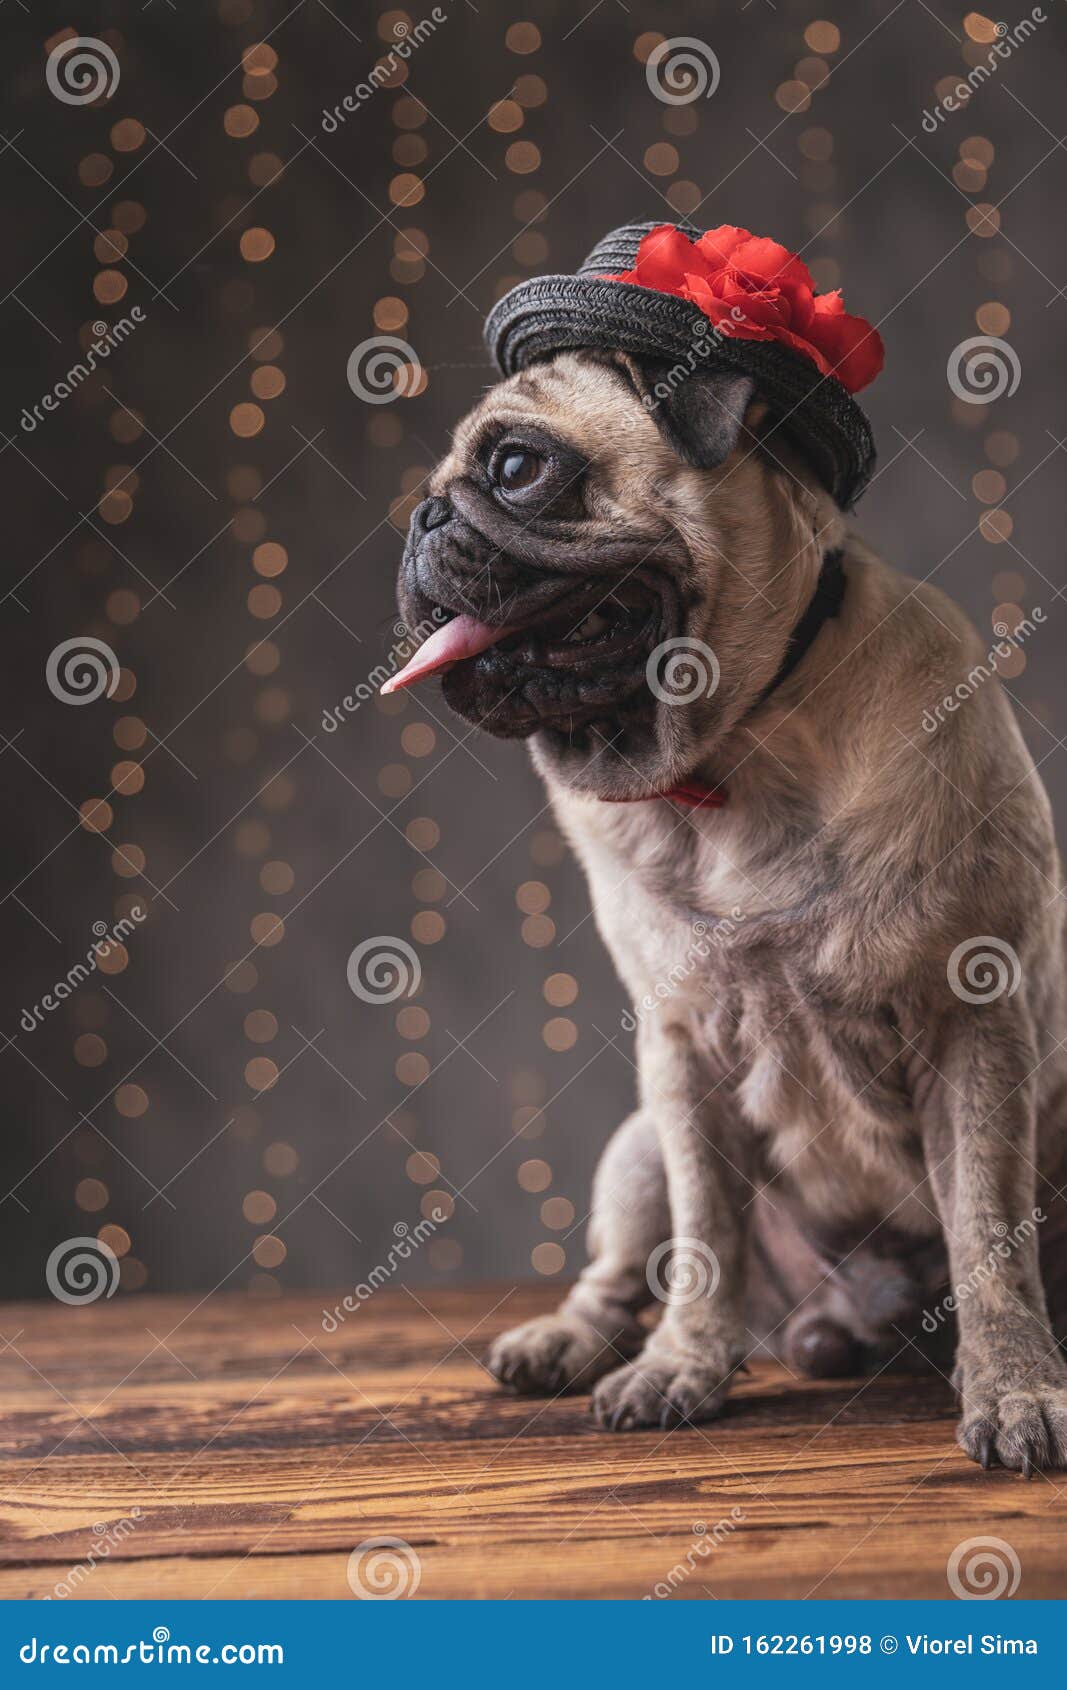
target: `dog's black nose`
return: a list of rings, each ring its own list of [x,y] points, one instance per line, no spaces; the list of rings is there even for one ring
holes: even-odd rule
[[[423,501],[415,512],[416,522],[423,531],[428,532],[441,526],[452,517],[452,509],[447,498],[440,496],[432,496]]]

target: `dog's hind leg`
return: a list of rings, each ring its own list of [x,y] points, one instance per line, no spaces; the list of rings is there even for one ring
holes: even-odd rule
[[[951,1318],[939,1321],[923,1314],[936,1309],[948,1288],[948,1266],[942,1239],[922,1240],[862,1221],[851,1239],[838,1228],[835,1235],[823,1236],[819,1224],[781,1193],[766,1191],[756,1199],[750,1241],[747,1321],[754,1352],[774,1355],[796,1373],[813,1379],[853,1376],[900,1361],[909,1368],[930,1363],[950,1371],[954,1333]]]
[[[753,1354],[766,1353],[784,1362],[791,1371],[809,1378],[827,1378],[859,1374],[865,1369],[865,1351],[855,1331],[851,1307],[834,1283],[831,1264],[803,1232],[782,1200],[772,1201],[762,1194],[756,1199],[749,1241],[746,1318]]]
[[[601,1377],[637,1352],[646,1335],[636,1316],[653,1299],[647,1276],[648,1257],[671,1234],[665,1177],[654,1120],[638,1110],[619,1127],[603,1153],[594,1180],[588,1242],[591,1259],[558,1311],[509,1330],[494,1342],[485,1361],[490,1372],[503,1384],[521,1393],[540,1394],[588,1390]]]

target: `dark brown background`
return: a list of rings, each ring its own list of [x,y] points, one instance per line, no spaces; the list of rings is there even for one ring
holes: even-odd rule
[[[882,467],[859,512],[863,532],[903,568],[938,580],[988,630],[998,605],[1044,606],[1049,620],[1008,685],[1063,818],[1062,637],[1064,197],[1062,8],[934,135],[921,128],[938,86],[987,53],[985,24],[940,0],[822,7],[814,0],[662,6],[453,4],[397,77],[329,135],[320,116],[364,80],[403,13],[311,1],[173,8],[158,2],[85,8],[74,25],[113,44],[122,80],[106,104],[67,106],[45,87],[45,54],[72,18],[47,6],[5,10],[4,305],[5,710],[3,870],[4,1295],[43,1294],[45,1257],[58,1240],[106,1228],[129,1290],[355,1283],[434,1202],[455,1211],[402,1269],[407,1280],[573,1272],[592,1163],[634,1090],[623,1003],[522,750],[470,737],[429,691],[387,710],[367,702],[331,736],[320,723],[394,645],[393,580],[409,499],[489,374],[479,338],[483,312],[513,278],[573,263],[613,223],[686,211],[705,226],[737,221],[803,251],[822,287],[843,283],[849,307],[882,324],[888,367],[867,398]],[[121,971],[89,982],[31,1034],[19,1018],[88,949],[93,928],[140,898],[150,911]],[[642,62],[653,31],[705,41],[722,67],[714,97],[674,109],[652,96]],[[125,671],[119,697],[75,708],[51,696],[44,666],[57,643],[86,633],[111,643]],[[345,381],[351,349],[382,331],[404,336],[427,371],[423,391],[383,406],[361,403]],[[958,342],[992,327],[1021,360],[1019,391],[986,407],[952,399],[945,364]],[[360,1003],[346,985],[346,960],[359,939],[403,936],[422,959],[420,992],[388,1006]],[[116,320],[137,303],[147,318],[95,379],[28,434],[18,420],[74,364],[89,323]],[[284,393],[256,401],[249,380],[263,366],[284,371]],[[274,237],[271,257],[248,262],[240,237],[261,228]],[[546,1002],[545,979],[562,973],[577,982],[574,1003]],[[256,574],[255,546],[285,547],[282,574]],[[262,915],[284,918],[281,943],[254,947]],[[239,438],[230,414],[258,402],[259,432]],[[144,216],[121,257],[103,233]],[[255,587],[281,594],[263,617],[248,608]]]

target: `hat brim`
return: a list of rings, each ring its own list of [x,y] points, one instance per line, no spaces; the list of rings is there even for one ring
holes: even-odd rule
[[[667,360],[685,374],[701,368],[748,374],[785,431],[809,458],[821,479],[842,509],[852,507],[868,483],[876,460],[872,434],[863,411],[836,377],[822,374],[810,359],[776,342],[738,338],[716,330],[692,303],[668,293],[588,275],[562,275],[533,278],[512,288],[491,310],[485,325],[486,345],[505,376],[564,351],[599,350]]]

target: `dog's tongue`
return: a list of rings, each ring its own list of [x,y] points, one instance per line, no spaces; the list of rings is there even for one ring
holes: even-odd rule
[[[500,641],[512,631],[510,626],[491,626],[466,615],[458,615],[433,633],[418,649],[402,670],[387,680],[380,689],[383,694],[388,694],[448,669],[456,663],[477,655]]]

